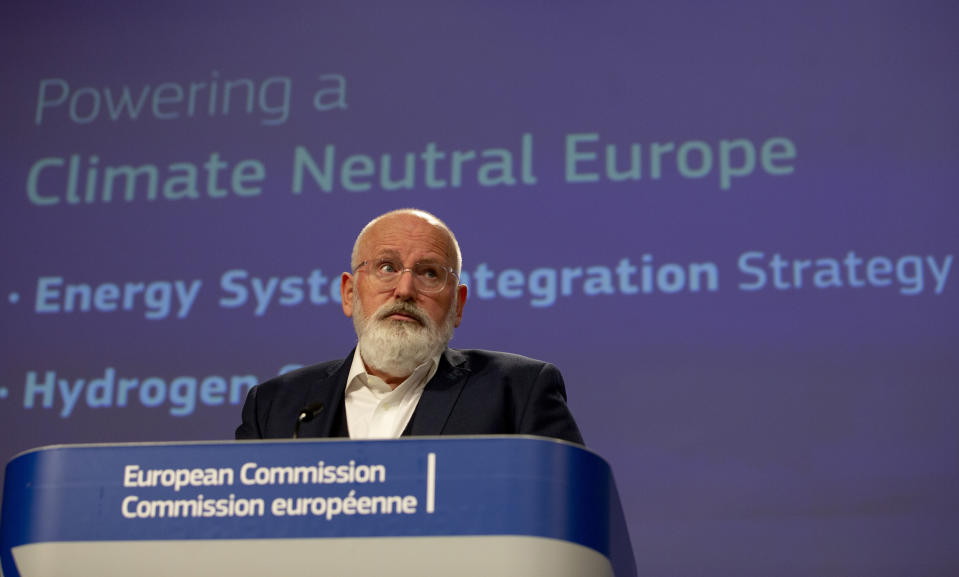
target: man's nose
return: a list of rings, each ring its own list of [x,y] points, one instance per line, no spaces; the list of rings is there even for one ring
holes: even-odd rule
[[[399,299],[404,300],[412,300],[416,295],[416,290],[413,273],[410,269],[400,271],[396,286],[394,289],[394,296]]]

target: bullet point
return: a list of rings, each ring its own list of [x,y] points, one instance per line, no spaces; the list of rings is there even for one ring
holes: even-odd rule
[[[0,387],[0,399],[4,399],[8,397],[8,389],[5,387]]]
[[[8,299],[11,304],[14,304],[18,302],[20,297],[19,298],[19,293],[13,292],[9,294]]]

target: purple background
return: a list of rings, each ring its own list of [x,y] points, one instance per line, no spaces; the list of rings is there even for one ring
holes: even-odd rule
[[[441,216],[459,235],[466,270],[606,265],[652,253],[656,263],[714,261],[721,268],[718,292],[560,297],[551,308],[530,307],[530,298],[470,299],[453,346],[507,350],[555,362],[566,376],[570,401],[589,446],[611,461],[620,487],[642,575],[954,575],[958,571],[959,375],[956,271],[951,269],[942,295],[933,294],[928,270],[923,294],[904,296],[894,287],[740,291],[736,260],[746,250],[798,258],[955,255],[959,150],[957,7],[951,2],[755,2],[573,3],[323,2],[96,3],[6,2],[0,10],[2,69],[0,164],[2,263],[0,388],[0,456],[4,461],[23,449],[51,443],[232,438],[240,407],[199,405],[190,417],[171,417],[168,406],[90,409],[81,404],[68,419],[54,409],[23,408],[25,374],[55,370],[62,379],[97,378],[109,365],[128,378],[253,374],[267,378],[284,365],[344,357],[353,343],[352,327],[337,305],[272,307],[265,316],[217,306],[219,276],[238,267],[258,276],[306,274],[317,267],[336,282],[359,228],[374,215],[401,206],[418,206]],[[103,165],[205,161],[214,150],[229,162],[255,157],[268,167],[264,190],[258,197],[40,207],[29,204],[25,185],[31,164],[42,157],[98,154]],[[40,127],[34,124],[38,85],[43,78],[63,78],[75,88],[208,81],[214,69],[224,78],[292,78],[291,118],[280,126],[262,126],[257,114],[72,124],[58,108]],[[460,188],[416,189],[290,193],[293,148],[306,145],[318,160],[325,145],[336,144],[338,156],[418,153],[431,141],[444,150],[505,147],[517,152],[522,133],[534,134],[536,186],[482,187],[468,176]],[[141,311],[44,315],[32,311],[37,278],[48,274],[88,283],[202,278],[204,286],[189,318],[148,321]],[[772,137],[788,137],[798,148],[793,175],[754,174],[721,191],[715,171],[703,179],[682,179],[668,161],[661,180],[648,178],[648,146],[653,142],[746,138],[758,143]],[[642,143],[645,173],[639,182],[565,183],[563,138],[577,132],[598,132],[603,143]],[[348,109],[319,113],[310,104],[322,73],[346,76]]]

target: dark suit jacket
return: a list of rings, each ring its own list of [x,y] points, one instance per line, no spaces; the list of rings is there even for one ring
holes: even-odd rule
[[[583,444],[583,439],[567,406],[564,382],[558,369],[551,364],[512,354],[478,350],[461,350],[447,349],[441,357],[437,371],[425,388],[403,436],[503,434],[524,434],[546,436]],[[307,406],[322,402],[324,409],[317,417],[301,426],[300,437],[327,437],[348,436],[344,400],[346,383],[355,350],[345,359],[313,365],[279,376],[254,387],[250,391],[243,409],[242,423],[236,430],[236,439],[291,438],[299,413]]]

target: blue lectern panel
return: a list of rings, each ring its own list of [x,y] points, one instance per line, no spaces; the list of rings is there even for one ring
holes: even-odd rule
[[[323,566],[337,574],[423,574],[573,575],[634,574],[631,555],[618,550],[627,542],[609,466],[597,455],[578,446],[542,439],[496,437],[357,441],[293,441],[52,447],[23,454],[8,464],[3,503],[2,562],[7,577],[68,574],[177,574],[190,573],[243,575]]]

